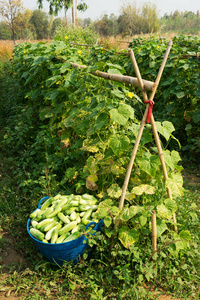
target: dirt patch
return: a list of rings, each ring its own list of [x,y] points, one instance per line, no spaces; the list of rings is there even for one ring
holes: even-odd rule
[[[0,264],[2,267],[2,273],[8,273],[10,269],[12,266],[16,266],[16,268],[20,269],[22,265],[24,257],[19,252],[15,247],[15,242],[11,236],[6,232],[3,232],[1,233],[2,237],[1,245],[0,260]]]

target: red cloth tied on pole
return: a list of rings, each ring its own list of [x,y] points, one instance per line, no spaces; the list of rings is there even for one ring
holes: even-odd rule
[[[152,114],[154,102],[153,100],[147,100],[149,101],[144,101],[145,104],[149,104],[148,114],[147,117],[146,122],[149,123],[150,123],[150,119]]]

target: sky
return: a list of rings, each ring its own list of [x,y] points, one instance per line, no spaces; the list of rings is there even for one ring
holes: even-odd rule
[[[113,13],[117,16],[120,14],[120,9],[124,4],[131,3],[136,3],[138,7],[145,2],[155,4],[158,10],[160,17],[167,13],[173,12],[177,10],[184,12],[185,11],[192,11],[196,13],[199,8],[200,11],[200,0],[136,0],[138,1],[130,0],[85,0],[85,1],[89,7],[86,12],[78,12],[78,18],[84,19],[85,18],[90,18],[93,20],[100,18],[105,14],[108,14],[108,16]],[[24,7],[33,10],[38,8],[37,4],[37,0],[22,0]],[[45,0],[44,0],[44,6],[43,10],[48,12],[49,3]],[[67,16],[71,17],[71,10],[68,10]],[[64,13],[63,11],[57,16],[63,17]],[[79,4],[81,0],[77,0]]]

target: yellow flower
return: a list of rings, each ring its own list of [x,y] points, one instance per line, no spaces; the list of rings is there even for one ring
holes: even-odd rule
[[[66,41],[68,38],[67,34],[65,37]]]
[[[156,47],[159,49],[159,46]]]
[[[23,51],[23,53],[26,53],[26,51]]]
[[[130,92],[128,92],[127,95],[129,98],[133,98],[134,94]]]
[[[82,51],[80,49],[78,52],[79,57],[82,53]]]
[[[57,86],[60,82],[58,81],[56,82]]]

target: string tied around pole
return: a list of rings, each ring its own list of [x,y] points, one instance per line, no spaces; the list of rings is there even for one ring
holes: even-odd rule
[[[152,114],[153,109],[153,105],[155,104],[153,100],[147,100],[149,101],[144,101],[145,104],[149,104],[149,106],[146,122],[149,123],[150,123],[150,119]]]

